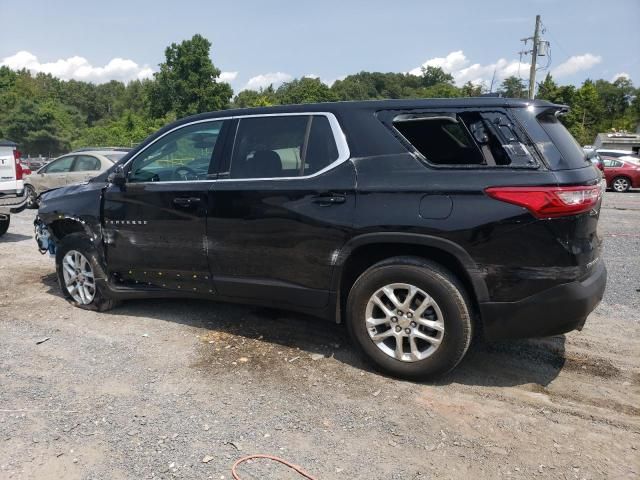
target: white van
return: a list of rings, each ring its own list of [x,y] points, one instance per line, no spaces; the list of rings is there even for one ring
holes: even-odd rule
[[[22,211],[26,205],[26,197],[24,193],[23,171],[20,162],[20,153],[17,149],[17,144],[8,140],[0,139],[0,237],[8,230],[10,222],[10,214]]]

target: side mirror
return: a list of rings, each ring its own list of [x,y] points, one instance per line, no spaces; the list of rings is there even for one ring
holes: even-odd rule
[[[126,178],[123,167],[121,165],[117,165],[113,171],[107,176],[107,181],[117,186],[123,186],[126,182]]]

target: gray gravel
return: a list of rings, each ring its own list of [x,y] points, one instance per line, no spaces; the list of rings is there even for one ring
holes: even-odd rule
[[[0,478],[41,479],[170,479],[230,479],[230,465],[244,454],[267,453],[282,456],[322,479],[531,478],[636,478],[640,473],[640,370],[639,259],[640,194],[607,194],[601,220],[611,281],[604,301],[589,319],[584,330],[553,338],[475,346],[454,373],[436,383],[426,384],[399,381],[374,373],[353,353],[342,328],[286,312],[196,301],[158,300],[128,302],[108,313],[87,312],[69,306],[59,294],[52,261],[36,252],[32,234],[32,211],[15,216],[9,233],[0,242]],[[298,478],[281,467],[257,461],[242,467],[243,479]]]

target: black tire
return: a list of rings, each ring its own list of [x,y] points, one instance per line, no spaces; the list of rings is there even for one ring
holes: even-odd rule
[[[614,178],[611,183],[612,190],[619,193],[623,193],[628,191],[631,187],[631,183],[628,178],[623,176],[619,176]]]
[[[7,216],[0,216],[0,236],[4,235],[8,230],[10,223],[10,215],[5,215]]]
[[[79,233],[74,233],[66,236],[61,240],[56,251],[56,271],[61,290],[65,298],[73,305],[79,308],[96,311],[105,311],[114,307],[117,303],[115,300],[111,299],[101,286],[99,279],[106,279],[107,277],[101,264],[95,247],[93,243],[86,235]],[[95,292],[93,299],[90,303],[84,304],[77,301],[72,297],[65,284],[64,275],[62,269],[62,262],[65,256],[71,249],[81,253],[88,261],[93,271],[96,285]]]
[[[38,204],[36,199],[37,195],[35,190],[33,186],[27,184],[26,186],[25,184],[25,195],[27,198],[27,208],[34,209],[38,208]]]
[[[437,377],[451,371],[462,359],[468,350],[473,334],[470,304],[464,288],[455,276],[439,264],[417,257],[394,257],[375,264],[364,272],[355,282],[350,291],[347,302],[347,327],[353,341],[368,360],[372,361],[375,366],[394,376],[412,379],[425,379]],[[373,294],[381,288],[392,283],[407,283],[420,289],[433,298],[439,307],[442,314],[445,329],[439,347],[427,358],[410,362],[399,360],[383,352],[370,337],[365,318],[366,307]]]

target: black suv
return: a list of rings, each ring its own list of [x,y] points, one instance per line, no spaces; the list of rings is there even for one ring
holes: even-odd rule
[[[401,377],[428,377],[451,370],[464,357],[475,331],[490,339],[543,336],[580,329],[604,294],[606,275],[597,228],[603,186],[599,173],[557,118],[566,108],[546,102],[489,98],[326,103],[224,111],[191,116],[163,128],[124,157],[115,167],[89,182],[50,191],[41,197],[35,232],[40,251],[55,254],[58,277],[65,296],[79,308],[106,310],[122,299],[145,297],[195,297],[287,308],[337,322],[345,322],[356,345],[379,367]]]

